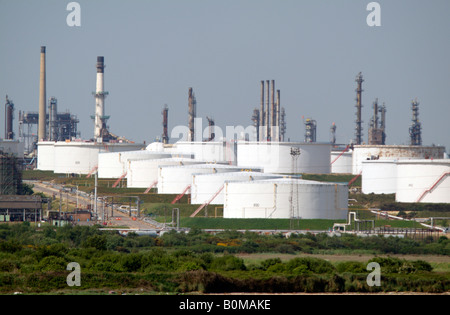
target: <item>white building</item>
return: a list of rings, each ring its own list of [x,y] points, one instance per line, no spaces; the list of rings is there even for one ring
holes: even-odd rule
[[[284,179],[274,179],[240,182],[230,181],[225,183],[224,218],[289,218],[312,219],[345,219],[348,211],[348,185],[340,183],[326,183],[296,179]]]
[[[331,170],[330,161],[331,147],[331,143],[305,143],[283,142],[257,142],[239,141],[237,144],[237,165],[241,167],[251,166],[263,168],[265,173],[276,173],[281,174],[302,173],[330,174]],[[300,149],[300,155],[295,157],[291,155],[291,148]],[[293,168],[293,159],[295,162]]]

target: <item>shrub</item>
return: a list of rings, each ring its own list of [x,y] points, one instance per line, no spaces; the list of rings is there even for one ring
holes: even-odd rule
[[[66,270],[67,264],[67,263],[64,258],[60,257],[52,256],[48,256],[44,258],[39,262],[38,267],[40,271],[59,271]]]
[[[287,271],[292,272],[295,274],[299,274],[312,273],[316,274],[331,273],[335,272],[334,266],[329,262],[325,260],[316,258],[305,257],[303,258],[295,258],[290,260],[286,263],[286,267]]]
[[[90,236],[82,243],[82,247],[87,248],[91,247],[94,248],[98,250],[105,250],[107,249],[106,244],[107,246],[106,235],[92,235],[94,236]]]
[[[353,273],[364,273],[368,271],[366,271],[366,267],[363,263],[354,261],[344,261],[346,262],[341,262],[337,263],[336,268],[338,272],[342,273],[346,272]]]
[[[237,270],[245,270],[246,268],[243,259],[241,259],[231,255],[223,255],[225,256],[215,258],[212,262],[210,266],[212,270],[224,271]]]
[[[261,262],[261,268],[262,266],[263,270],[266,270],[272,266],[277,264],[281,264],[282,262],[280,258],[270,258]]]

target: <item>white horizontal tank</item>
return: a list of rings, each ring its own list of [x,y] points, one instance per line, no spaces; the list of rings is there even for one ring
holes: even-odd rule
[[[237,144],[237,165],[241,167],[251,166],[264,168],[264,172],[282,174],[303,173],[329,174],[331,171],[330,161],[331,149],[331,143],[305,143],[283,142],[259,142],[239,141]],[[300,149],[300,155],[296,157],[291,156],[291,148]],[[292,164],[293,159],[295,161],[293,170]]]
[[[434,160],[423,160],[397,161],[397,183],[396,202],[412,202],[435,203],[450,203],[450,160],[446,159]]]
[[[225,183],[224,218],[285,218],[320,219],[345,219],[348,211],[348,186],[344,183],[327,183],[297,179],[274,179],[243,182],[235,182],[231,181]]]

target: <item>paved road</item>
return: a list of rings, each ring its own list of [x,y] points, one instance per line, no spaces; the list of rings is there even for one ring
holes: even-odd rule
[[[110,217],[111,208],[109,207],[104,211],[108,211],[109,217],[108,215],[107,226],[116,226],[127,227],[131,229],[153,229],[157,228],[154,225],[132,216],[130,217],[128,213],[124,213],[118,210],[113,210],[113,217]],[[47,195],[51,196],[55,195],[56,198],[59,198],[60,194],[60,187],[56,188],[48,184],[46,184],[36,181],[26,181],[30,184],[34,184],[33,190],[36,192],[42,192]],[[62,192],[63,201],[66,201],[68,199],[70,203],[76,205],[77,201],[77,195],[67,192]],[[79,208],[87,209],[91,202],[90,198],[87,198],[82,196],[78,196],[78,200]],[[101,205],[102,204],[98,203],[98,213],[100,214],[102,211]]]

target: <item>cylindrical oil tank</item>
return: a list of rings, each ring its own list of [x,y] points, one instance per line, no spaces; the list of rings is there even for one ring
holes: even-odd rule
[[[305,143],[283,142],[259,142],[239,141],[237,145],[237,165],[243,167],[247,166],[262,167],[266,173],[280,173],[284,174],[301,173],[306,173],[329,174],[331,171],[330,161],[331,149],[331,143]],[[291,155],[291,149],[300,149],[300,155]]]
[[[153,151],[143,150],[139,150],[135,151],[111,152],[100,153],[98,159],[98,174],[99,178],[119,178],[127,172],[128,160],[136,160],[153,159],[170,158],[171,154],[169,153]]]
[[[331,154],[331,173],[338,174],[352,174],[353,171],[352,166],[352,157],[353,151],[341,152],[343,151],[332,151]]]
[[[179,141],[174,144],[172,149],[172,153],[192,154],[194,159],[202,161],[206,161],[214,163],[224,163],[235,164],[235,145],[225,141],[196,142]]]
[[[276,218],[325,219],[345,219],[348,211],[348,185],[341,183],[326,183],[296,179],[284,179],[275,179],[241,182],[237,182],[229,181],[225,183],[224,208],[224,218]]]
[[[399,160],[408,159],[443,159],[445,150],[445,147],[441,146],[420,146],[398,145],[357,145],[353,147],[353,169],[352,173],[356,175],[360,173],[362,169],[362,160],[391,160],[395,159]]]
[[[96,167],[98,167],[98,159],[99,153],[104,152],[131,151],[140,149],[144,146],[140,144],[122,143],[111,143],[105,144],[90,142],[79,142],[75,141],[71,142],[60,141],[54,143],[54,173],[71,174],[88,174]]]
[[[130,159],[128,160],[127,173],[126,177],[127,179],[127,188],[147,188],[151,186],[156,181],[158,181],[158,172],[160,166],[178,166],[196,164],[200,164],[202,163],[193,159],[185,158],[166,158],[164,159],[150,159],[140,160]]]
[[[54,160],[54,148],[55,142],[51,141],[40,141],[42,142],[38,142],[37,147],[37,168],[38,170],[49,171],[54,171],[55,167]]]
[[[224,181],[250,181],[275,178],[281,178],[281,175],[262,173],[263,172],[248,169],[244,171],[209,174],[192,174],[191,197],[191,204],[203,204],[210,201],[226,182]],[[224,191],[222,190],[212,201],[213,204],[224,204]]]
[[[159,167],[157,188],[159,194],[181,194],[187,187],[187,186],[192,184],[192,174],[208,174],[237,171],[239,168],[232,166],[220,164],[192,164],[194,165],[174,166],[163,166]],[[190,189],[186,192],[190,193]]]
[[[434,160],[419,160],[397,161],[397,183],[396,202],[412,202],[435,203],[450,203],[450,160],[446,159]]]
[[[373,193],[376,194],[392,194],[396,192],[397,186],[397,165],[396,160],[369,160],[367,161],[362,161],[362,193],[367,194]]]

